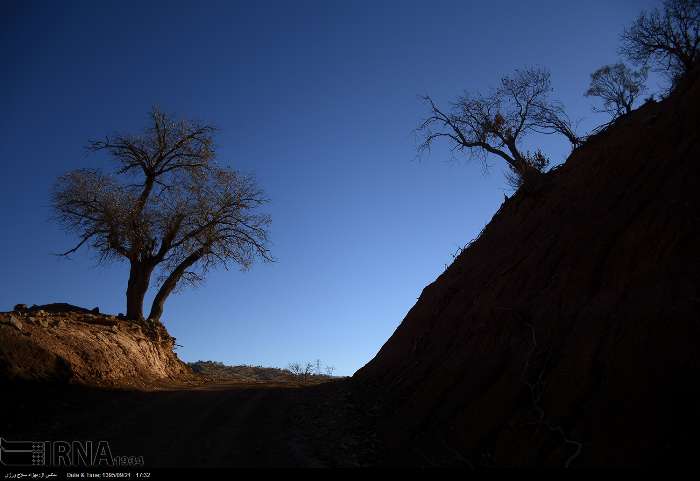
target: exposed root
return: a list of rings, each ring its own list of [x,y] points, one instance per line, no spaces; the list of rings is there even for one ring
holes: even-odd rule
[[[537,340],[534,326],[530,323],[525,323],[531,333],[531,347],[525,362],[521,378],[530,391],[530,396],[533,410],[536,414],[537,421],[529,424],[546,427],[551,432],[559,434],[564,444],[573,446],[575,448],[573,453],[566,460],[563,467],[568,468],[580,456],[583,446],[581,442],[572,439],[568,437],[561,425],[555,424],[550,420],[548,420],[545,412],[541,405],[541,401],[545,386],[544,378],[547,365],[551,357],[551,351],[547,353],[547,358],[544,363],[543,367],[539,371],[534,382],[529,381],[528,372],[530,369],[531,361],[538,348]]]

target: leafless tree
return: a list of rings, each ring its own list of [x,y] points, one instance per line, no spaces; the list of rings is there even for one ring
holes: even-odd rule
[[[301,376],[303,372],[303,368],[300,363],[296,362],[293,362],[288,365],[287,369],[295,376],[299,377]]]
[[[176,120],[155,108],[150,112],[150,126],[140,135],[117,135],[89,143],[91,151],[106,151],[115,165],[113,172],[83,169],[70,172],[59,178],[53,191],[52,202],[58,220],[69,231],[79,236],[78,244],[60,255],[68,256],[84,246],[92,247],[103,260],[118,259],[130,262],[130,273],[126,292],[127,318],[143,320],[143,302],[154,272],[158,272],[158,288],[148,318],[160,320],[165,300],[177,287],[200,282],[211,268],[217,265],[227,268],[233,263],[245,269],[257,258],[272,260],[267,246],[270,218],[257,210],[267,200],[252,178],[216,164],[213,140],[214,128],[209,125],[187,120]]]
[[[310,362],[307,362],[304,367],[303,373],[302,374],[304,382],[307,382],[309,378],[313,375],[315,371],[314,367],[314,363]]]
[[[674,82],[691,71],[697,65],[700,54],[700,0],[664,0],[662,10],[656,9],[648,12],[643,11],[629,28],[625,29],[621,37],[622,44],[619,52],[634,62],[645,66],[651,64],[661,70],[668,72]]]
[[[633,70],[622,63],[611,65],[605,65],[591,74],[590,86],[584,95],[588,97],[599,97],[603,103],[603,108],[594,107],[594,111],[609,113],[615,119],[632,111],[634,103],[645,90],[645,82],[647,74],[647,69]]]
[[[315,365],[311,362],[306,362],[304,365],[298,362],[294,362],[289,364],[287,369],[304,383],[308,382],[309,378],[314,375],[314,371]]]
[[[544,134],[558,134],[564,136],[569,142],[573,150],[581,146],[586,138],[577,134],[577,124],[570,119],[561,102],[555,101],[550,101],[540,105],[534,115],[537,125],[532,131]]]
[[[531,175],[541,172],[546,165],[542,154],[530,154],[521,150],[521,141],[531,133],[564,134],[574,148],[582,143],[561,104],[550,99],[551,88],[550,73],[543,68],[526,68],[502,79],[499,88],[487,95],[466,93],[451,104],[451,111],[442,110],[429,96],[423,97],[431,113],[416,129],[423,139],[418,152],[428,150],[436,139],[445,138],[454,150],[462,151],[473,157],[479,157],[485,162],[489,154],[503,159],[520,182]]]
[[[288,371],[304,383],[308,382],[310,378],[315,377],[313,376],[321,377],[325,376],[332,377],[336,367],[328,366],[322,367],[322,363],[320,359],[318,359],[314,362],[308,362],[304,363],[296,362],[290,363],[287,368]]]

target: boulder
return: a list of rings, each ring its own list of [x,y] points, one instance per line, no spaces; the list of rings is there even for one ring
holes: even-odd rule
[[[14,327],[20,331],[22,331],[22,322],[19,320],[20,319],[12,314],[8,314],[10,315],[0,317],[0,323],[9,325]]]

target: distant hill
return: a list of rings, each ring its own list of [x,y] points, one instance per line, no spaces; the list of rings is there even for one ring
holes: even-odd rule
[[[246,365],[232,366],[228,366],[216,361],[200,361],[188,363],[193,372],[208,377],[215,381],[235,381],[245,383],[291,383],[296,384],[303,382],[314,384],[335,378],[334,377],[322,374],[311,374],[305,377],[302,375],[292,373],[291,370],[271,367],[253,366]]]

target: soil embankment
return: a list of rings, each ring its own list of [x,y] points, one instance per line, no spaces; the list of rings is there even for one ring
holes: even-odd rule
[[[67,383],[108,387],[147,387],[154,383],[182,382],[194,378],[191,370],[174,354],[175,341],[160,323],[148,322],[139,323],[66,304],[50,304],[28,308],[20,308],[11,312],[0,313],[0,379],[24,381]]]
[[[374,359],[355,375],[355,381],[370,393],[368,400],[378,404],[381,434],[392,454],[389,464],[501,466],[675,465],[693,460],[700,419],[700,314],[700,83],[695,76],[662,102],[649,102],[590,139],[531,191],[521,191],[506,201],[480,235],[437,280],[424,289],[418,301]]]

